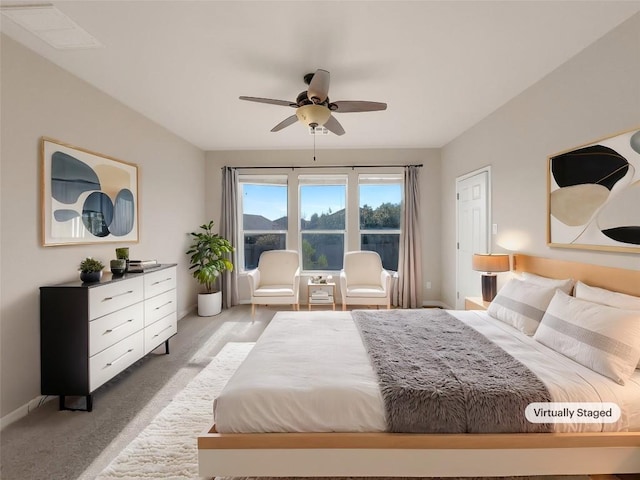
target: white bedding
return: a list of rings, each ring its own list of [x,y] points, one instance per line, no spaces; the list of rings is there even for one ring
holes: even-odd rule
[[[278,312],[249,355],[214,402],[214,419],[218,432],[380,432],[386,429],[384,406],[375,375],[350,312]],[[485,335],[536,373],[556,402],[612,402],[619,405],[623,415],[617,423],[555,424],[555,432],[640,430],[640,370],[636,370],[624,387],[546,347],[508,325],[491,318],[484,311],[448,311],[453,315]]]

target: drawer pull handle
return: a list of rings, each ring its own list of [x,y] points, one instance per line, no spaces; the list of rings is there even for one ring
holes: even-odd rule
[[[118,294],[114,295],[110,297],[106,297],[102,300],[105,301],[111,300],[117,297],[133,293],[133,290],[131,290]]]
[[[170,325],[166,327],[159,332],[155,335],[154,336],[153,338],[155,338],[159,336],[160,336],[161,333],[168,329],[172,328],[173,326],[174,325]]]
[[[172,302],[173,301],[169,301],[155,308],[155,310],[158,310],[166,306],[171,304]]]
[[[157,285],[161,283],[167,281],[169,281],[173,278],[169,277],[167,278],[166,278],[162,280],[157,281],[152,283],[152,286]]]
[[[129,319],[124,322],[123,323],[105,331],[105,334],[111,333],[118,329],[123,327],[127,325],[128,323],[133,322],[134,319]]]
[[[106,364],[107,367],[109,367],[113,365],[119,361],[127,355],[132,352],[133,352],[133,349],[129,349],[129,350],[114,360]]]

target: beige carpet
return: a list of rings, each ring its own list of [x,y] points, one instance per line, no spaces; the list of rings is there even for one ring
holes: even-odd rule
[[[229,343],[220,352],[152,421],[96,478],[96,480],[138,480],[149,479],[194,480],[201,479],[198,475],[196,437],[211,425],[213,400],[252,348],[253,343]],[[573,476],[551,477],[516,477],[520,480],[588,480],[587,476]],[[232,480],[252,480],[254,479],[237,477]],[[276,480],[266,477],[261,477],[262,480]],[[231,480],[230,477],[218,480]],[[334,478],[329,480],[342,480]],[[397,477],[393,480],[401,480]]]

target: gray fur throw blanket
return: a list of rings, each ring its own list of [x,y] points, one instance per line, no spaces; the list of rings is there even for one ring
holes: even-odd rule
[[[529,423],[525,417],[525,408],[530,402],[551,402],[550,393],[534,373],[480,333],[445,311],[437,309],[420,310],[352,311],[353,316],[378,377],[384,401],[389,432],[430,433],[550,432],[552,425]]]

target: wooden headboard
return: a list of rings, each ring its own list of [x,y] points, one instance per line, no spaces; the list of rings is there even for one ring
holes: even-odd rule
[[[552,278],[571,278],[582,281],[586,284],[636,296],[640,296],[640,270],[631,270],[580,263],[519,254],[513,254],[513,270],[517,272],[528,272]]]

